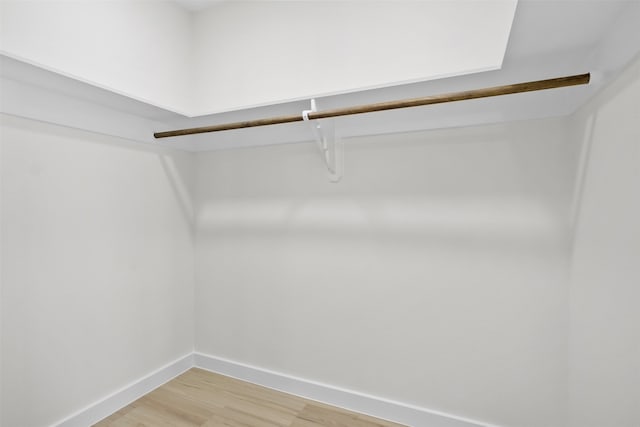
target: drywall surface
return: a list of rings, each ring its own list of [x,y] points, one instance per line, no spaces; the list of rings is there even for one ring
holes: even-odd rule
[[[638,305],[640,295],[640,60],[636,60],[617,80],[573,118],[574,136],[583,143],[584,159],[582,171],[580,175],[581,187],[572,265],[571,289],[570,370],[570,426],[575,427],[634,427],[640,425],[640,312]]]
[[[194,92],[194,108],[197,115],[343,92],[501,68],[517,3],[513,0],[486,0],[482,2],[463,0],[459,1],[352,2],[328,1],[280,2],[240,1],[220,2],[194,15],[194,83],[198,90]]]
[[[3,299],[2,295],[3,291],[3,260],[2,251],[3,253],[2,237],[3,233],[1,223],[2,225],[3,212],[2,208],[3,204],[3,198],[2,191],[0,191],[0,413],[2,415],[4,402],[3,395],[3,389],[2,384],[4,384],[3,367],[3,318],[3,314],[2,303]],[[2,169],[2,149],[0,144],[0,190],[2,187],[3,176]],[[3,426],[2,416],[0,415],[0,426],[1,427]],[[0,143],[1,145],[1,138]]]
[[[345,176],[340,184],[329,184],[316,145],[302,144],[202,153],[197,155],[196,322],[196,351],[316,381],[503,426],[565,426],[567,336],[568,214],[572,190],[574,161],[562,121],[546,120],[489,126],[364,138],[346,142]]]
[[[2,225],[2,425],[38,427],[52,424],[193,350],[193,247],[190,196],[193,162],[191,154],[144,148],[112,138],[1,115]]]
[[[174,2],[166,1],[131,1],[127,0],[95,1],[45,1],[3,0],[0,4],[0,51],[12,56],[80,80],[177,112],[190,111],[191,95],[192,31],[190,14]]]

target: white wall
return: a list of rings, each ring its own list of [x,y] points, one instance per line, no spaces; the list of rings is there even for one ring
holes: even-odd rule
[[[567,334],[568,218],[575,162],[561,119],[355,139],[346,143],[346,175],[339,185],[329,183],[314,144],[289,145],[198,154],[197,160],[196,323],[196,350],[317,381],[504,426],[565,426]]]
[[[1,116],[2,186],[2,301],[2,413],[0,423],[6,427],[50,425],[171,361],[193,351],[193,244],[190,193],[193,175],[193,159],[190,154],[140,147],[126,141],[7,116]]]
[[[584,144],[585,161],[581,177],[582,190],[580,195],[571,273],[571,317],[569,365],[570,369],[570,425],[574,427],[634,427],[640,424],[640,288],[640,58],[619,79],[579,112],[573,119],[574,136]]]
[[[3,347],[4,334],[3,331],[3,285],[4,276],[3,269],[4,260],[3,253],[4,247],[2,244],[2,239],[3,231],[2,224],[4,215],[2,207],[3,205],[3,195],[1,190],[4,175],[2,172],[2,154],[3,152],[0,138],[0,414],[3,414],[4,401],[2,384],[4,384],[3,363],[4,356]],[[2,416],[0,415],[0,427],[3,426]]]
[[[166,1],[101,0],[95,1],[80,0],[56,1],[3,0],[0,3],[0,51],[43,67],[155,105],[177,112],[189,112],[191,108],[192,22],[190,14],[174,2]]]
[[[197,115],[356,90],[501,68],[517,3],[513,0],[457,1],[401,2],[313,1],[295,2],[235,1],[221,2],[194,15],[194,84],[194,107]],[[415,52],[430,52],[426,56]]]

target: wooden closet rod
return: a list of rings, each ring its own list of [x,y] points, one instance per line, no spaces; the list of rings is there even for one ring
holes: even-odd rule
[[[588,84],[590,79],[590,73],[500,86],[417,98],[385,102],[333,109],[308,113],[308,120],[328,118],[404,108],[490,97],[578,85]],[[154,133],[154,138],[162,138],[246,128],[296,122],[304,120],[303,114],[299,114],[230,123]]]

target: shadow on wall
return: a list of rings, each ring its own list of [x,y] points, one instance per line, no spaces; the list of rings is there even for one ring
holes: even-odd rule
[[[637,303],[640,298],[640,257],[640,102],[640,55],[633,64],[571,119],[577,138],[583,142],[583,154],[574,211],[574,232],[570,276],[570,326],[568,360],[569,372],[569,425],[577,427],[628,427],[640,425],[640,326],[640,320]]]
[[[575,159],[565,150],[565,125],[556,120],[365,138],[346,142],[345,177],[338,185],[329,183],[321,161],[312,144],[303,144],[198,154],[200,184],[197,218],[199,233],[223,236],[239,235],[355,239],[368,239],[372,236],[439,242],[459,242],[470,245],[494,242],[533,245],[542,245],[566,238]]]
[[[580,208],[584,192],[585,179],[593,143],[593,133],[594,125],[597,120],[597,112],[593,112],[585,121],[582,136],[573,136],[579,139],[581,149],[580,154],[580,158],[576,176],[574,194],[572,201],[570,222],[572,234],[572,248],[575,244],[576,232],[576,228],[579,220]]]
[[[195,224],[194,217],[193,186],[193,177],[187,178],[183,170],[185,166],[178,165],[175,158],[167,153],[157,155],[157,156],[175,196],[177,204],[179,205],[185,220],[189,225],[193,233]]]
[[[622,81],[618,81],[611,85],[603,87],[589,102],[583,109],[593,109],[586,117],[580,117],[580,111],[570,119],[573,123],[574,131],[579,131],[578,135],[571,135],[580,140],[580,156],[576,173],[574,192],[571,209],[572,247],[575,245],[576,231],[576,227],[580,219],[580,211],[582,204],[584,193],[585,182],[592,157],[592,152],[594,144],[594,135],[601,108],[594,108],[590,105],[595,102],[603,103],[602,96],[606,96],[610,101],[614,100],[626,90],[628,90],[629,83],[634,79],[633,69],[638,67],[637,63],[640,63],[640,54],[634,57],[629,63],[637,65],[631,65],[631,71],[626,78],[622,77]],[[611,77],[613,82],[621,76]]]
[[[563,224],[549,207],[542,202],[533,200],[468,198],[459,200],[409,197],[383,198],[367,197],[354,199],[347,197],[319,197],[304,199],[275,198],[243,200],[225,199],[215,201],[204,206],[199,214],[199,232],[215,236],[294,237],[346,240],[362,239],[367,240],[374,235],[384,239],[395,238],[408,242],[415,240],[437,244],[448,242],[457,242],[471,245],[492,242],[533,245],[538,246],[555,242],[565,231]]]

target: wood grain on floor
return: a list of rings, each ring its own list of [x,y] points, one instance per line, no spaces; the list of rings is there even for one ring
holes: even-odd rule
[[[405,427],[400,425],[315,402],[196,368],[193,368],[96,424],[97,427],[301,427]]]

